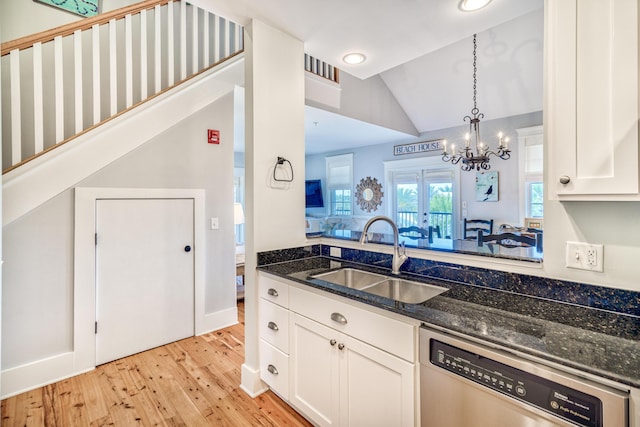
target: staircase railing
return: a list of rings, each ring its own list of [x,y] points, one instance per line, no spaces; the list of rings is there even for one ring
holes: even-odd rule
[[[241,52],[243,48],[243,30],[239,25],[180,0],[149,0],[47,31],[1,44],[3,174],[77,137],[200,73]]]
[[[336,83],[339,83],[339,69],[332,65],[319,59],[313,57],[305,53],[304,59],[305,69],[306,71],[319,76]]]

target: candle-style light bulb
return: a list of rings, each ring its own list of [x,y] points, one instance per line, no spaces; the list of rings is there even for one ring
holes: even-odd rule
[[[504,148],[507,149],[508,149],[509,137],[505,137],[504,140]]]
[[[447,141],[445,140],[443,140],[444,153],[446,156],[447,152]]]
[[[465,135],[465,147],[468,148],[469,148],[470,144],[470,134],[467,132]]]

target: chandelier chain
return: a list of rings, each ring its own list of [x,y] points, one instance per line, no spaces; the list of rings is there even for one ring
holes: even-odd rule
[[[472,112],[475,116],[479,110],[477,108],[477,75],[476,77],[477,71],[477,49],[476,34],[474,34],[473,39],[473,101],[474,107]]]

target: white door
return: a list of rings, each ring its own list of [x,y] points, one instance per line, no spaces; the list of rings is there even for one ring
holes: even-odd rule
[[[96,316],[97,324],[96,347],[96,364],[100,364],[194,335],[194,199],[109,199],[96,201]]]
[[[454,211],[455,207],[454,198],[457,191],[454,174],[451,168],[437,170],[429,169],[399,171],[392,174],[395,207],[394,212],[396,222],[399,228],[415,226],[425,229],[429,226],[439,226],[441,237],[448,239],[455,238],[455,232],[454,219],[456,214]]]

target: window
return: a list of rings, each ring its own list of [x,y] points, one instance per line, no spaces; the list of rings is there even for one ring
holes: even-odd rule
[[[353,154],[347,154],[336,156],[326,157],[326,171],[329,214],[335,216],[351,216],[353,213],[353,198],[352,194],[353,182]]]
[[[234,168],[234,202],[240,203],[244,210],[244,192],[245,188],[244,181],[244,168]],[[244,223],[240,223],[235,225],[235,235],[236,245],[240,245],[244,244],[245,238],[245,232]]]
[[[527,199],[528,217],[537,218],[543,218],[543,205],[544,197],[543,186],[543,182],[535,182],[527,182],[527,192],[528,196]]]
[[[519,147],[519,153],[521,153],[519,166],[520,172],[520,178],[521,198],[520,196],[522,218],[543,218],[544,208],[543,160],[543,141],[542,126],[537,126],[529,128],[518,129]]]

